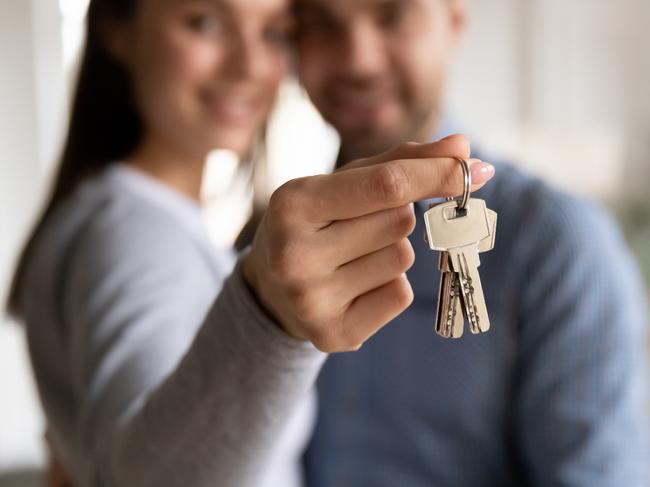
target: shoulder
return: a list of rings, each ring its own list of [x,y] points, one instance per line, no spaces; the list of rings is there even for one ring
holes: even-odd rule
[[[104,175],[100,174],[84,183],[69,197],[58,205],[46,221],[35,250],[29,279],[31,283],[46,275],[44,285],[64,286],[71,282],[82,282],[86,285],[94,285],[119,277],[124,280],[128,277],[143,280],[148,276],[166,277],[171,275],[175,281],[191,280],[200,282],[213,280],[205,263],[205,258],[189,231],[177,219],[155,204],[115,185]]]
[[[537,252],[547,254],[552,251],[594,256],[619,250],[626,254],[627,248],[618,225],[610,213],[599,203],[586,197],[567,193],[532,175],[528,174],[508,163],[496,162],[497,171],[494,179],[489,186],[477,193],[477,197],[484,197],[491,208],[495,209],[499,215],[499,230],[510,240]]]
[[[160,261],[161,266],[182,259],[188,255],[192,255],[193,246],[190,236],[179,223],[160,207],[112,183],[109,178],[100,175],[80,187],[63,205],[53,219],[60,221],[73,221],[77,225],[69,234],[70,243],[76,252],[84,250],[92,254],[94,259],[125,260],[132,258],[146,259],[153,257],[174,256],[176,258]]]
[[[586,197],[569,194],[508,164],[498,163],[493,185],[482,194],[488,203],[499,214],[496,247],[497,260],[508,265],[518,289],[534,303],[549,303],[550,295],[557,301],[562,294],[567,299],[591,300],[593,309],[604,308],[625,310],[626,316],[641,315],[644,308],[643,281],[634,258],[615,219],[601,204]]]

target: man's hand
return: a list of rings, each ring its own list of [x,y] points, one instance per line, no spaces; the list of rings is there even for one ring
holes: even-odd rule
[[[378,156],[353,162],[332,174],[301,178],[290,181],[274,192],[256,235],[251,251],[244,264],[244,276],[267,309],[291,336],[310,341],[321,351],[330,352],[357,350],[366,340],[410,305],[414,295],[404,272],[414,263],[414,252],[407,238],[416,224],[412,202],[433,197],[452,196],[463,193],[462,167],[453,157],[469,158],[469,144],[463,136],[453,136],[432,144],[405,144],[394,150]],[[493,167],[477,160],[470,160],[473,185],[475,191],[493,176]]]

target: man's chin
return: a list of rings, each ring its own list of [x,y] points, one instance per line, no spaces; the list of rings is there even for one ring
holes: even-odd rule
[[[344,129],[338,129],[344,149],[353,159],[372,156],[380,153],[385,152],[406,141],[406,135],[403,130],[398,129],[372,126],[359,126],[355,127],[347,127]]]

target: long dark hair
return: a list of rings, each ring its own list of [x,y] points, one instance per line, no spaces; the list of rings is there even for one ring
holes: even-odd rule
[[[108,28],[116,23],[130,19],[135,12],[137,0],[91,0],[88,9],[86,42],[82,56],[71,112],[68,132],[60,163],[49,198],[20,255],[9,291],[6,310],[13,316],[20,319],[23,315],[20,292],[26,268],[45,221],[59,202],[66,198],[85,179],[97,173],[113,161],[125,158],[133,152],[141,140],[143,127],[135,102],[128,72],[109,52],[106,46],[105,37]]]

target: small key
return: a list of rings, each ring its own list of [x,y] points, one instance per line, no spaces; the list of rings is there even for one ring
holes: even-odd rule
[[[458,277],[459,286],[464,310],[469,322],[471,333],[478,333],[487,331],[490,326],[478,270],[480,263],[478,252],[493,249],[495,237],[497,214],[486,208],[484,201],[476,199],[469,199],[463,216],[458,216],[456,211],[457,203],[453,201],[442,203],[431,208],[425,213],[425,223],[427,234],[427,238],[430,248],[443,252],[448,252],[451,267]],[[443,312],[447,304],[443,304]]]
[[[446,338],[460,338],[463,333],[463,311],[460,294],[460,282],[457,273],[453,272],[449,258],[448,252],[440,252],[439,257],[440,283],[439,291],[438,306],[436,317],[436,332],[440,335]]]
[[[454,248],[449,251],[453,269],[459,274],[460,282],[460,288],[464,309],[470,325],[470,331],[474,334],[485,332],[489,330],[490,324],[478,269],[480,262],[477,244],[470,244],[464,247]]]
[[[490,251],[494,248],[495,242],[497,218],[497,213],[487,208],[488,223],[490,228],[490,236],[485,238],[479,243],[478,250],[479,253]],[[484,316],[484,323],[480,324],[473,322],[471,318],[467,317],[470,323],[470,327],[473,333],[486,332],[490,326],[486,306],[484,312],[478,311],[478,317]],[[460,292],[461,281],[459,275],[456,273],[456,282]],[[470,283],[470,288],[478,282],[478,287],[482,285],[479,278],[478,280]],[[468,307],[468,305],[465,298],[463,298],[463,306]],[[479,304],[484,304],[484,296],[483,298]],[[483,295],[482,286],[480,292],[482,297]],[[472,299],[472,306],[476,306]],[[476,309],[473,314],[477,314]],[[476,292],[474,288],[472,292]],[[486,329],[481,329],[482,327]]]

